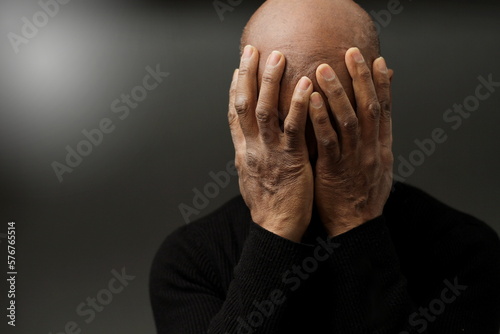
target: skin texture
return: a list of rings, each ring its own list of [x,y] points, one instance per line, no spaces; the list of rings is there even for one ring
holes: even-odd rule
[[[313,207],[317,209],[322,223],[331,236],[337,236],[381,215],[392,185],[392,148],[390,79],[393,73],[387,69],[384,58],[378,58],[378,42],[368,15],[352,2],[347,0],[318,0],[312,1],[268,0],[252,17],[242,37],[243,42],[252,41],[253,45],[244,48],[239,70],[235,71],[231,85],[228,117],[236,153],[235,161],[239,174],[240,191],[256,223],[276,234],[299,243],[310,223]],[[357,44],[360,48],[349,48]]]
[[[370,16],[360,7],[351,0],[317,0],[312,1],[294,0],[268,0],[259,8],[246,25],[241,40],[241,49],[250,44],[258,49],[260,53],[258,81],[259,89],[266,61],[272,51],[279,50],[286,58],[286,65],[280,89],[280,95],[278,107],[279,119],[281,127],[290,107],[291,98],[296,84],[303,75],[309,77],[313,83],[314,89],[322,94],[315,76],[316,68],[323,63],[329,64],[336,72],[351,102],[355,105],[354,93],[349,74],[344,59],[345,54],[349,47],[357,46],[365,56],[370,67],[373,61],[381,55],[377,33]],[[306,137],[312,160],[316,157],[315,137],[310,122],[306,130]]]

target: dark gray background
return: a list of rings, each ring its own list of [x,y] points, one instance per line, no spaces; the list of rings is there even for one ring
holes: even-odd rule
[[[208,172],[224,170],[233,153],[226,121],[227,92],[232,71],[238,66],[240,32],[259,3],[245,0],[221,21],[210,1],[172,5],[151,1],[70,2],[16,55],[8,42],[7,32],[20,32],[22,16],[31,16],[40,9],[36,1],[11,1],[0,3],[1,36],[0,59],[0,233],[5,233],[9,219],[17,221],[18,303],[17,328],[8,328],[2,311],[0,328],[19,333],[60,333],[68,321],[76,321],[85,333],[153,333],[154,329],[147,288],[149,268],[156,250],[167,235],[185,223],[178,209],[180,203],[192,204],[194,188],[202,189],[211,180]],[[500,216],[498,209],[500,190],[498,136],[500,88],[454,131],[442,119],[444,111],[474,93],[480,75],[500,81],[499,5],[469,1],[434,2],[401,0],[404,10],[394,17],[381,34],[383,54],[396,73],[394,83],[394,117],[395,157],[407,157],[416,147],[413,140],[428,138],[434,128],[445,128],[449,138],[406,180],[450,205],[484,220],[500,232]],[[105,117],[112,119],[116,129],[60,184],[50,166],[53,161],[64,162],[66,145],[74,147],[83,137],[80,131],[93,129]],[[146,67],[157,65],[171,75],[123,121],[110,111],[110,102],[142,82]],[[107,286],[112,269],[121,270],[137,277],[88,325],[75,312],[76,306]],[[198,216],[206,215],[239,192],[234,176],[229,187],[222,190]],[[386,9],[387,1],[362,2],[368,11]],[[5,310],[5,288],[2,284],[1,309]],[[2,254],[6,254],[6,241],[0,238]],[[4,277],[6,264],[2,263],[0,276]]]

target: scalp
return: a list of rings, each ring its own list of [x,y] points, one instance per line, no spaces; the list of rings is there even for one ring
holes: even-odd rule
[[[285,72],[281,83],[279,109],[281,121],[286,117],[295,85],[302,76],[307,76],[312,80],[316,91],[320,91],[315,76],[316,68],[323,63],[327,63],[335,70],[351,101],[354,105],[354,94],[351,81],[344,60],[346,51],[351,47],[357,46],[361,50],[370,65],[380,54],[379,41],[376,29],[370,16],[364,10],[351,0],[267,0],[256,12],[249,21],[244,30],[241,41],[241,48],[250,43],[260,51],[259,76],[259,84],[268,55],[274,50],[278,50],[285,55],[286,61]]]

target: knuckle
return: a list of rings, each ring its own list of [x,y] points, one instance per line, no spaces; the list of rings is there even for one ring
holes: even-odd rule
[[[256,153],[252,151],[247,151],[245,156],[246,164],[248,167],[253,168],[257,167],[259,163],[259,161],[258,157]]]
[[[315,120],[318,125],[326,125],[330,123],[330,119],[328,114],[323,114],[316,116]]]
[[[227,115],[229,125],[233,125],[234,122],[238,120],[238,118],[236,114],[230,110]]]
[[[260,110],[261,111],[256,112],[256,118],[258,122],[262,123],[266,123],[266,124],[270,122],[270,117],[269,113],[268,113],[264,111]]]
[[[250,103],[248,98],[244,95],[241,95],[241,94],[237,96],[236,97],[234,105],[235,109],[238,114],[243,114],[248,112],[250,107]]]
[[[242,164],[242,158],[238,155],[237,154],[235,161],[235,167],[239,174],[241,174],[242,168],[243,167]]]
[[[274,84],[277,82],[277,78],[274,75],[274,73],[267,71],[265,71],[262,77],[262,82],[268,84]]]
[[[372,80],[372,75],[370,70],[366,67],[365,67],[361,69],[360,70],[358,73],[359,78],[363,81],[368,81]]]
[[[248,75],[249,71],[249,69],[248,65],[244,65],[240,67],[238,74],[239,77],[243,77],[247,75]]]
[[[285,135],[292,137],[293,137],[297,136],[299,132],[299,128],[295,121],[289,121],[285,123],[284,127],[284,131]]]
[[[344,88],[341,86],[335,86],[329,91],[329,95],[335,99],[338,99],[342,97],[345,93]]]
[[[378,81],[376,85],[381,90],[390,90],[391,88],[391,83],[389,81],[383,80],[382,81]]]
[[[364,161],[364,165],[366,169],[372,170],[378,167],[379,163],[378,164],[378,159],[373,155],[369,155],[365,157]]]
[[[367,108],[368,112],[368,117],[372,120],[378,120],[380,115],[381,107],[379,103],[374,101],[370,103],[369,103]]]
[[[353,132],[357,131],[358,127],[358,121],[357,117],[353,116],[349,116],[344,119],[342,123],[342,127],[348,132]]]
[[[389,120],[391,117],[391,111],[390,104],[386,101],[382,101],[380,102],[381,110],[381,117],[385,120]]]
[[[326,149],[327,151],[331,151],[335,150],[338,146],[338,143],[335,137],[333,136],[325,136],[319,140],[320,145]]]
[[[293,96],[292,99],[291,103],[292,107],[293,108],[297,110],[302,110],[306,108],[308,104],[305,98],[301,96]]]

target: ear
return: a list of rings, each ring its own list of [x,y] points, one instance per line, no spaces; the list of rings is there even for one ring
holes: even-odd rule
[[[390,69],[388,71],[390,82],[392,83],[393,78],[394,74],[394,70]]]

